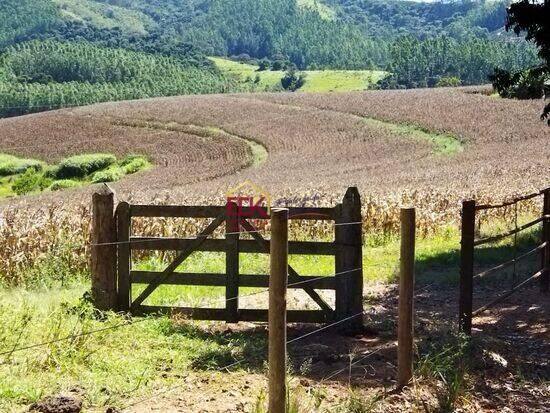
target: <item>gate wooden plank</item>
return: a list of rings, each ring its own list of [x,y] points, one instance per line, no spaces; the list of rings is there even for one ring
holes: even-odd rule
[[[328,313],[321,310],[287,310],[287,322],[292,323],[325,323],[333,321],[332,313]],[[239,319],[242,321],[268,321],[268,310],[262,309],[239,309]]]
[[[248,221],[242,219],[241,222],[242,227],[249,233],[263,249],[269,251],[269,245],[267,241],[260,235]],[[325,311],[328,312],[332,312],[333,310],[311,286],[305,284],[300,287]],[[300,277],[298,273],[288,264],[289,278],[289,282],[292,283],[298,282]]]
[[[215,286],[222,287],[226,285],[226,275],[219,273],[192,273],[172,272],[163,282],[164,285],[177,285],[200,286]],[[137,284],[149,284],[153,282],[163,275],[163,272],[145,271],[132,271],[131,274],[132,283]]]
[[[180,315],[197,320],[205,320],[224,321],[226,317],[226,309],[212,308],[202,308],[180,307],[155,306],[145,305],[139,305],[133,310],[136,315],[158,314],[175,315]]]
[[[191,243],[196,239],[194,238],[162,238],[140,237],[131,237],[132,245],[132,249],[138,251],[146,251],[150,250],[157,251],[181,251],[187,249]],[[226,243],[224,239],[207,239],[194,251],[223,252],[226,250]]]
[[[152,283],[148,285],[144,291],[140,294],[132,304],[131,308],[138,306],[161,284],[174,272],[177,267],[197,249],[216,228],[220,226],[225,219],[225,214],[222,214],[212,221],[186,249],[182,251],[170,265],[165,269],[160,277]]]
[[[163,238],[131,237],[132,250],[149,250],[170,251],[186,249],[190,243],[195,239],[191,238]],[[328,256],[336,254],[336,245],[334,242],[306,241],[289,241],[289,254],[304,255],[323,255]],[[226,240],[222,239],[207,239],[196,251],[225,252],[227,245]],[[239,242],[239,251],[242,253],[260,253],[267,254],[268,252],[254,240],[241,240]],[[269,248],[269,239],[265,241]]]
[[[225,206],[193,206],[171,205],[132,205],[131,208],[133,217],[146,217],[153,218],[157,217],[176,218],[214,218],[225,213]]]
[[[147,217],[152,218],[156,217],[179,218],[214,218],[224,213],[227,206],[193,206],[171,205],[147,205],[131,204],[132,217]],[[327,207],[291,207],[289,210],[289,219],[312,220],[334,220],[334,212],[333,208]],[[241,216],[246,216],[247,219],[269,219],[266,208],[253,208],[244,206],[240,208]]]
[[[224,321],[226,316],[226,310],[218,308],[204,308],[176,307],[158,306],[140,305],[135,308],[135,315],[141,315],[156,314],[179,315],[185,316],[197,320],[207,320]],[[291,323],[325,323],[333,321],[332,315],[320,310],[287,310],[287,321]],[[240,309],[238,316],[239,321],[255,321],[266,322],[268,318],[268,309]]]
[[[162,282],[163,284],[170,285],[209,286],[226,286],[226,275],[218,273],[186,273],[174,272]],[[336,288],[335,278],[330,276],[300,276],[296,281],[302,283],[307,283],[310,287],[315,289],[332,290]],[[239,287],[248,287],[267,288],[269,281],[269,275],[263,274],[239,274]],[[163,274],[162,272],[142,271],[131,271],[131,275],[132,283],[139,284],[149,284]],[[287,286],[290,289],[303,289],[303,284]]]

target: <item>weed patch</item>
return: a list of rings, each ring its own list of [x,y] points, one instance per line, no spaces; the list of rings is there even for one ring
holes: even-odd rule
[[[30,159],[21,159],[11,155],[0,154],[0,197],[18,196],[46,191],[55,191],[82,186],[91,183],[113,182],[121,179],[127,175],[133,174],[148,168],[150,164],[145,157],[138,155],[131,155],[117,162],[115,156],[108,154],[90,154],[74,156],[63,160],[56,166],[49,166],[42,162]]]

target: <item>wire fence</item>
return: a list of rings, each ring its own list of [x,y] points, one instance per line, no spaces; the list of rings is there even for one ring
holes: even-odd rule
[[[540,191],[528,194],[503,203],[479,205],[473,200],[462,202],[461,265],[459,306],[460,328],[467,334],[471,334],[472,328],[472,318],[480,314],[506,299],[533,280],[540,279],[542,291],[548,291],[550,282],[550,188],[546,188]],[[476,223],[481,223],[480,212],[490,210],[504,210],[512,208],[511,229],[500,230],[495,234],[479,236],[480,230]],[[511,257],[492,266],[476,273],[476,262],[480,262],[478,254],[502,248],[501,243],[510,239]],[[497,297],[483,303],[476,309],[473,308],[475,282],[492,278],[498,284],[500,291]],[[531,200],[542,196],[542,206],[540,214],[536,218],[520,225],[518,205],[522,202]],[[496,274],[506,275],[505,271],[511,270],[509,286],[502,291],[503,279],[490,277]],[[540,236],[535,237],[535,233],[528,234],[527,230],[531,231],[541,223]],[[529,257],[539,256],[540,262],[534,263],[526,261]],[[526,249],[526,245],[520,245],[520,243],[530,245],[528,251],[520,251]],[[526,265],[524,269],[520,270],[519,263]],[[524,242],[519,239],[520,234],[525,237]]]
[[[382,352],[383,351],[396,346],[395,340],[376,349],[363,354],[356,360],[350,363],[345,367],[339,368],[325,376],[318,384],[321,385],[346,371],[351,375],[352,368],[357,367],[360,363],[373,356]],[[347,322],[355,318],[365,315],[367,312],[366,310],[343,319],[336,321],[299,336],[286,341],[286,345],[292,344]],[[184,386],[184,384],[179,384],[163,389],[145,398],[140,399],[129,404],[125,404],[122,408],[123,411],[135,406],[152,400],[165,394],[167,394]],[[215,372],[227,370],[246,361],[246,359],[241,359],[214,370]],[[433,282],[414,291],[419,292],[433,286]]]
[[[107,331],[142,323],[146,321],[150,321],[150,318],[143,318],[138,320],[131,320],[127,322],[91,330],[77,334],[68,335],[64,337],[25,346],[10,349],[10,350],[5,349],[0,352],[0,356],[10,355],[17,352],[33,349],[68,340],[74,340],[80,337],[87,336]],[[213,299],[204,304],[212,306],[224,302],[226,303],[231,301],[253,296],[257,296],[269,292],[269,287],[261,290],[241,295],[234,297]],[[302,285],[322,279],[328,276],[321,276],[305,280],[288,284],[287,287],[292,287]],[[329,276],[335,276],[351,274],[362,269],[360,268],[353,269],[335,273]],[[324,327],[323,330],[332,326],[333,325],[337,325],[350,319],[357,317],[357,315],[344,319]]]
[[[6,349],[0,352],[0,356],[4,356],[9,359],[14,353],[34,349],[67,340],[75,340],[79,338],[138,324],[150,320],[150,317],[136,320],[132,319],[126,322],[69,335],[38,343]],[[286,340],[285,344],[288,346],[315,337],[319,334],[338,327],[365,315],[367,311],[361,305],[362,311],[356,313],[320,326],[312,330]],[[347,369],[350,375],[353,368],[357,367],[368,358],[395,344],[388,345],[360,355],[359,359],[351,361],[348,366],[336,370],[324,377],[322,383],[332,379]],[[186,383],[177,383],[176,385],[163,388],[144,398],[125,404],[121,409],[126,410],[137,405],[142,404],[182,387]],[[363,270],[363,266],[331,274],[287,283],[286,288],[307,286],[307,284],[321,279],[328,276],[347,276]],[[247,297],[261,295],[269,292],[269,287],[258,291],[254,291],[249,294],[226,298],[217,298],[210,301],[210,306],[220,302],[227,302]],[[251,360],[250,358],[244,357],[213,370],[216,371],[225,371]],[[119,242],[90,244],[86,247],[96,247],[112,245],[130,244],[132,240]],[[363,223],[357,221],[336,223],[340,225],[359,225]],[[383,265],[396,271],[398,265]],[[243,231],[225,233],[227,235],[239,235]],[[428,288],[428,284],[417,291]],[[250,230],[255,233],[261,230]],[[286,275],[288,280],[290,271]],[[245,233],[251,232],[245,229]],[[159,237],[158,241],[163,240]]]

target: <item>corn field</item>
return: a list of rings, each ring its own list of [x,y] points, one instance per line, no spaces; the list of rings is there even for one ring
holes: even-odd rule
[[[104,152],[122,156],[132,153],[146,155],[155,167],[112,184],[118,199],[133,203],[223,205],[228,190],[247,179],[269,192],[274,206],[332,206],[340,202],[347,186],[357,186],[362,197],[364,241],[371,235],[392,236],[399,232],[399,206],[407,205],[417,206],[419,235],[428,236],[449,225],[455,226],[459,223],[461,200],[474,198],[483,203],[496,203],[547,187],[550,180],[550,132],[538,119],[540,102],[504,100],[456,89],[434,89],[336,94],[264,94],[189,96],[104,104],[0,120],[0,152],[52,162],[75,154]],[[0,202],[0,279],[9,284],[22,284],[30,271],[39,272],[40,264],[52,256],[62,256],[63,272],[86,272],[92,186],[79,189],[4,200]],[[134,234],[157,236],[192,235],[205,225],[201,221],[139,220],[134,223]],[[309,226],[291,227],[291,236],[326,239],[333,231],[326,223],[314,222]],[[482,214],[479,225],[494,219],[510,222],[513,213],[504,209]],[[541,206],[535,201],[520,204],[519,215],[538,214]],[[437,150],[441,140],[453,142],[453,151],[443,153]]]

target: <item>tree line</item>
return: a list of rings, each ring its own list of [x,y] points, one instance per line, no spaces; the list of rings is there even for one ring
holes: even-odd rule
[[[382,88],[407,88],[430,87],[441,85],[473,85],[487,82],[490,75],[498,68],[509,70],[518,70],[529,67],[539,62],[535,47],[521,42],[498,42],[485,39],[477,39],[457,40],[446,36],[442,36],[421,40],[412,36],[405,36],[394,41],[390,47],[390,61],[386,70],[392,74],[381,82]],[[446,83],[452,78],[456,79],[452,84]]]
[[[117,49],[104,48],[84,42],[60,42],[52,40],[34,41],[9,47],[0,58],[0,116],[12,116],[62,107],[84,105],[100,102],[188,94],[222,93],[242,90],[242,86],[234,79],[224,75],[214,68],[209,69],[182,64],[179,59]]]

